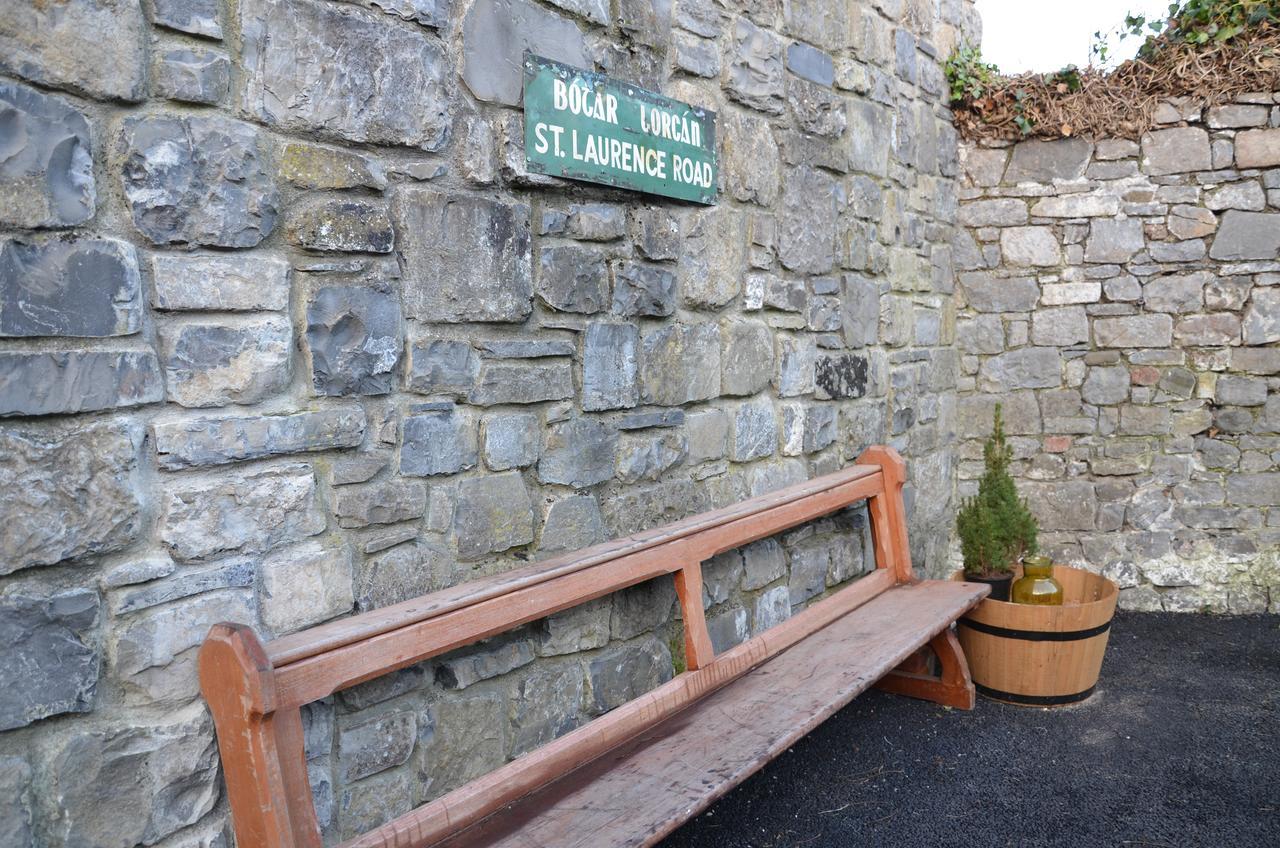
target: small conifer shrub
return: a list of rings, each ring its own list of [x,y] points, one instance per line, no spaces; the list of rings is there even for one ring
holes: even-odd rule
[[[1002,405],[996,404],[993,433],[984,446],[984,472],[976,495],[965,500],[957,516],[957,531],[960,538],[965,574],[977,577],[998,577],[1009,573],[1022,558],[1036,552],[1038,526],[1025,500],[1019,497],[1014,481],[1008,472],[1012,451],[1005,438],[1002,417]]]

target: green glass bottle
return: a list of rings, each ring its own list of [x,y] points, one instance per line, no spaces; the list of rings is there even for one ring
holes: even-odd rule
[[[1064,599],[1062,586],[1053,577],[1053,564],[1051,558],[1044,556],[1033,556],[1025,559],[1023,565],[1025,575],[1014,582],[1011,592],[1011,598],[1014,603],[1037,605],[1062,605]]]

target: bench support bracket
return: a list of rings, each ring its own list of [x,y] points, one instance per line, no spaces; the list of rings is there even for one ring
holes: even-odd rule
[[[885,676],[876,684],[877,688],[892,693],[931,701],[946,706],[967,710],[973,709],[976,697],[967,662],[953,630],[949,628],[939,634],[896,669]],[[936,655],[941,672],[936,675],[930,673],[929,653]]]

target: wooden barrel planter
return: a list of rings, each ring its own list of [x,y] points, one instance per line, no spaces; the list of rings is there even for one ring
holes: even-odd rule
[[[1086,700],[1095,690],[1118,597],[1116,585],[1102,576],[1066,566],[1054,565],[1054,576],[1064,588],[1063,606],[1032,606],[986,599],[957,622],[957,635],[964,650],[977,691],[988,698],[1016,705],[1048,707],[1071,704]],[[963,573],[958,573],[954,579],[963,580]]]

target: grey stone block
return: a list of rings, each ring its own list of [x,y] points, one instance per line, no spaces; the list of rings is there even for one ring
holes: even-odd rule
[[[147,116],[127,119],[124,125],[124,187],[136,228],[153,244],[197,244],[224,247],[253,247],[275,229],[279,201],[261,131],[249,124],[218,117]]]
[[[408,709],[377,716],[343,727],[338,735],[341,779],[345,782],[355,781],[397,766],[407,761],[412,754],[417,740],[417,722],[415,714]]]
[[[1193,127],[1183,127],[1146,133],[1142,138],[1142,170],[1146,175],[1155,176],[1211,170],[1212,166],[1212,157],[1208,133],[1204,129]]]
[[[722,364],[721,394],[736,396],[755,394],[768,384],[773,374],[774,363],[773,334],[766,324],[755,321],[732,321],[724,324],[721,329],[722,350],[720,360]]]
[[[613,428],[592,418],[574,418],[550,426],[545,430],[542,453],[537,469],[539,482],[586,488],[610,479],[614,473],[614,458],[617,452],[618,434]]]
[[[680,280],[680,292],[683,304],[690,309],[719,309],[733,300],[741,290],[741,277],[746,264],[746,214],[736,209],[724,205],[686,212],[682,227],[683,247],[679,257],[678,272]]]
[[[6,4],[3,27],[0,31],[0,67],[9,73],[46,86],[82,91],[95,99],[141,101],[145,95],[145,54],[148,28],[141,5],[127,0],[85,0],[81,2],[55,4],[12,2]]]
[[[557,500],[548,508],[543,526],[539,548],[539,554],[547,554],[580,550],[603,541],[605,537],[603,520],[598,503],[592,495],[578,494]],[[606,603],[602,616],[592,616],[593,621],[602,617],[604,636],[602,644],[608,641],[608,606]],[[580,644],[571,650],[578,650],[601,646],[598,644]]]
[[[399,191],[394,212],[407,270],[404,281],[405,306],[410,316],[426,322],[466,323],[487,321],[502,322],[521,322],[531,313],[533,289],[530,249],[530,209],[522,204],[505,204],[479,197],[449,196],[425,188],[405,187]]]
[[[471,414],[459,410],[451,404],[438,404],[406,416],[403,427],[403,435],[400,451],[400,472],[412,476],[431,476],[456,473],[475,466],[478,461],[476,426]]]
[[[32,771],[27,761],[20,756],[2,756],[0,760],[0,844],[22,848],[34,848],[34,838],[32,829],[33,819]]]
[[[151,256],[151,271],[154,290],[153,307],[166,311],[282,311],[288,306],[290,286],[288,261],[277,257],[257,255],[186,255],[157,253]]]
[[[834,65],[830,55],[802,42],[794,42],[787,47],[786,66],[792,73],[816,83],[830,87],[834,84]]]
[[[653,637],[636,643],[616,646],[607,649],[588,663],[587,672],[589,687],[588,711],[597,715],[622,705],[670,680],[673,672],[670,653],[666,646]]]
[[[467,395],[473,390],[479,375],[480,360],[471,344],[465,341],[449,340],[433,340],[413,345],[411,351],[411,362],[407,381],[409,390],[426,394],[445,393],[459,395]]]
[[[556,311],[589,314],[599,312],[608,306],[610,297],[608,272],[604,251],[574,246],[556,246],[541,249],[537,292],[541,300]]]
[[[742,608],[726,610],[716,615],[708,617],[707,622],[708,631],[713,650],[717,653],[729,650],[745,641],[750,635],[748,624],[748,611]]]
[[[1138,348],[1167,347],[1172,341],[1172,318],[1164,313],[1104,318],[1098,318],[1093,321],[1094,342],[1097,346],[1105,348]]]
[[[204,104],[218,104],[226,97],[230,84],[231,64],[227,55],[221,51],[209,50],[176,49],[166,51],[158,58],[153,74],[153,84],[158,95],[176,101]]]
[[[0,352],[0,416],[61,414],[104,410],[158,402],[165,398],[158,360],[151,350],[139,351],[105,351],[95,352],[61,351],[38,353]]]
[[[611,310],[614,314],[627,317],[644,316],[664,317],[672,314],[675,308],[676,276],[665,268],[632,262],[619,262],[614,264],[614,283]]]
[[[1248,345],[1264,345],[1280,342],[1280,288],[1254,289],[1250,303],[1244,314],[1242,327],[1244,343]]]
[[[161,350],[169,399],[185,407],[204,407],[255,403],[284,389],[291,377],[292,331],[290,323],[283,318],[271,317],[231,326],[212,323],[189,323],[168,325],[160,331]]]
[[[771,456],[776,452],[778,444],[778,423],[772,401],[767,398],[763,398],[757,401],[739,404],[733,411],[732,428],[730,432],[729,458],[736,462],[746,462],[756,459]]]
[[[1003,180],[1010,183],[1031,182],[1051,182],[1055,180],[1071,181],[1081,179],[1093,153],[1093,144],[1079,137],[1049,141],[1035,140],[1024,141],[1015,146]]]
[[[575,664],[537,669],[513,688],[511,699],[511,745],[510,756],[516,757],[541,746],[577,727],[579,710],[583,700],[584,682],[581,668]]]
[[[1000,244],[1004,262],[1009,265],[1027,267],[1051,267],[1060,264],[1062,260],[1062,251],[1052,227],[1039,226],[1007,228],[1001,231]]]
[[[983,362],[980,372],[983,391],[1008,391],[1031,388],[1055,388],[1062,384],[1062,362],[1060,354],[1055,348],[1039,347],[1018,349],[989,358]]]
[[[827,574],[830,566],[830,549],[824,544],[805,544],[791,549],[789,559],[789,587],[790,605],[793,609],[825,591]]]
[[[376,524],[389,524],[421,518],[425,513],[427,505],[427,489],[423,483],[415,481],[390,480],[368,486],[348,486],[337,490],[333,497],[333,511],[341,528],[361,528]]]
[[[1028,481],[1020,483],[1019,488],[1039,522],[1042,530],[1059,530],[1068,531],[1091,530],[1095,528],[1095,516],[1098,506],[1094,482],[1080,480],[1047,482]]]
[[[15,593],[0,600],[0,635],[10,654],[9,660],[0,667],[0,730],[11,730],[53,715],[88,712],[93,709],[100,662],[94,633],[99,617],[100,599],[96,592],[85,590],[70,590],[54,595],[38,597]]]
[[[726,455],[728,442],[728,415],[721,409],[708,409],[689,414],[686,419],[686,427],[689,449],[688,460],[691,464],[720,459]]]
[[[1035,308],[1040,296],[1040,288],[1035,278],[1025,277],[1002,278],[985,272],[972,272],[960,275],[961,288],[970,307],[975,311],[987,313],[1028,312]]]
[[[314,474],[308,465],[294,464],[248,474],[225,473],[214,479],[179,478],[169,481],[160,497],[158,523],[161,540],[178,560],[196,560],[222,553],[261,553],[282,544],[301,540],[322,532],[327,522],[318,502]]]
[[[784,83],[783,46],[782,40],[769,31],[757,27],[745,18],[738,18],[732,32],[725,90],[730,97],[748,107],[773,114],[781,114],[783,110],[783,87]]]
[[[533,511],[530,496],[519,473],[513,471],[495,475],[463,480],[459,483],[453,530],[460,559],[475,560],[491,553],[496,553],[533,542]]]
[[[548,338],[544,339],[503,339],[481,340],[477,343],[484,355],[491,358],[506,359],[535,359],[571,356],[576,352],[576,345],[569,339]]]
[[[0,336],[23,337],[53,336],[104,337],[135,334],[141,328],[140,275],[133,245],[113,239],[75,239],[32,242],[8,240],[0,244]]]
[[[264,625],[278,635],[325,621],[350,611],[354,605],[353,568],[350,550],[344,545],[310,541],[273,552],[264,558],[261,565],[260,608]]]
[[[1280,213],[1268,213],[1231,210],[1226,212],[1221,221],[1218,233],[1209,252],[1210,258],[1231,261],[1254,260],[1274,260],[1280,257]]]
[[[206,714],[183,711],[167,724],[152,724],[144,721],[122,726],[75,729],[60,739],[48,758],[48,798],[56,811],[47,825],[49,837],[59,844],[109,848],[153,844],[200,820],[214,807],[220,795],[219,764],[212,723]]]
[[[491,470],[498,471],[527,467],[537,461],[540,445],[539,419],[534,414],[487,414],[482,421],[483,443],[483,452],[485,463]]]
[[[355,447],[363,441],[366,425],[365,411],[354,405],[288,414],[256,416],[227,416],[159,419],[152,424],[152,433],[159,467],[170,470],[212,466],[279,455]]]
[[[1082,388],[1083,399],[1088,403],[1096,405],[1112,405],[1125,402],[1129,398],[1130,376],[1128,369],[1122,366],[1094,367],[1090,368]]]
[[[1145,246],[1145,241],[1142,221],[1138,219],[1094,219],[1091,224],[1090,234],[1086,245],[1084,257],[1087,262],[1114,263],[1126,263]]]
[[[588,67],[592,65],[581,30],[572,22],[527,0],[479,0],[471,6],[463,23],[463,78],[469,90],[479,100],[517,106],[521,102],[523,54],[527,51],[577,67]]]
[[[641,380],[644,401],[658,404],[674,406],[717,397],[720,387],[720,329],[712,323],[688,324],[677,323],[663,326],[645,334],[642,339]]]
[[[138,537],[141,527],[141,506],[134,478],[141,441],[141,430],[124,422],[104,422],[83,427],[40,431],[6,428],[0,436],[0,484],[10,495],[0,507],[0,573],[6,574],[34,565],[47,565],[82,556],[95,555],[121,549]]]
[[[15,83],[0,83],[0,112],[7,126],[5,159],[0,165],[0,224],[22,227],[66,227],[83,223],[93,217],[96,206],[96,187],[93,170],[93,149],[89,124],[84,116],[66,101]]]
[[[600,203],[575,204],[569,208],[566,230],[569,236],[579,240],[607,242],[622,238],[626,231],[625,209],[620,205]]]
[[[401,308],[396,294],[385,287],[336,286],[317,289],[308,305],[306,338],[311,364],[313,390],[319,395],[327,396],[387,394],[398,386],[400,353],[403,346]]]
[[[390,26],[381,14],[310,0],[245,0],[239,4],[243,40],[242,59],[246,77],[240,99],[240,109],[269,125],[291,131],[317,131],[354,142],[399,145],[437,151],[446,143],[450,124],[447,104],[450,63],[441,44],[412,27]],[[340,72],[343,85],[334,87],[334,72]]]
[[[153,22],[162,26],[188,33],[217,39],[221,39],[223,34],[222,25],[221,3],[217,0],[153,0]]]
[[[802,166],[791,171],[785,177],[782,195],[782,208],[779,222],[778,251],[780,261],[788,269],[801,274],[823,274],[832,270],[835,253],[837,198],[838,188],[832,177],[824,172],[807,166]]]
[[[641,480],[656,480],[669,470],[679,465],[688,455],[688,441],[681,432],[673,430],[663,430],[653,434],[622,434],[619,440],[617,459],[617,477],[624,485]]]
[[[758,635],[786,621],[791,615],[790,587],[786,586],[779,586],[762,593],[756,600],[753,612],[752,635]]]
[[[1237,168],[1272,168],[1280,166],[1280,129],[1257,129],[1239,133],[1235,139],[1235,160]]]
[[[583,342],[581,403],[584,411],[632,408],[638,403],[639,329],[631,324],[592,323],[587,328]]]
[[[321,252],[390,253],[394,247],[395,233],[391,220],[384,205],[360,200],[324,198],[303,202],[291,210],[286,234],[291,243],[306,249]]]
[[[483,406],[508,403],[517,404],[526,404],[552,400],[563,400],[573,396],[574,392],[571,363],[566,360],[551,359],[534,361],[492,361],[483,363],[476,384],[468,397],[471,403]]]

